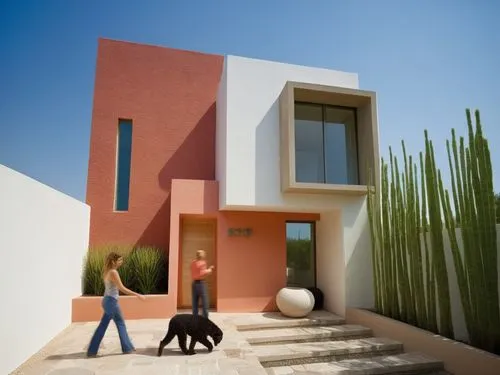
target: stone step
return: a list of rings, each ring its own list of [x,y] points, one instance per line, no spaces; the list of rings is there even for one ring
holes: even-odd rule
[[[421,375],[425,374],[432,375],[442,375],[447,373],[443,371],[443,363],[420,353],[403,353],[402,354],[374,357],[369,358],[349,359],[338,361],[317,363],[289,366],[272,367],[266,369],[269,375],[305,375],[309,374],[320,375],[371,375],[394,374]]]
[[[358,338],[364,338],[372,336],[372,330],[368,328],[358,325],[332,325],[330,326],[318,326],[302,327],[280,328],[257,330],[253,330],[242,332],[243,335],[250,344],[257,344],[262,345],[266,344],[293,343],[312,341],[333,341]]]
[[[281,344],[275,345],[252,345],[253,352],[264,367],[286,366],[345,359],[350,358],[396,354],[402,352],[403,346],[400,342],[384,338],[371,337],[369,338],[339,341],[333,341]]]
[[[239,331],[259,330],[281,328],[327,326],[345,324],[345,319],[331,313],[324,311],[314,311],[304,318],[292,318],[286,317],[276,312],[254,314],[235,319],[234,324]]]

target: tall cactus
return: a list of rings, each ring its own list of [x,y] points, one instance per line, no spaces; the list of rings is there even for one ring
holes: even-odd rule
[[[404,167],[401,171],[398,161],[389,147],[389,164],[381,159],[381,179],[380,190],[369,189],[367,202],[373,253],[373,266],[376,310],[385,315],[437,332],[435,293],[436,288],[432,260],[429,254],[430,248],[424,240],[425,252],[420,243],[421,228],[427,226],[427,198],[423,196],[421,205],[419,195],[421,191],[425,193],[425,175],[421,173],[422,189],[419,189],[418,168],[411,155],[407,156],[404,142],[402,142]]]
[[[434,275],[436,280],[436,286],[439,305],[439,332],[443,335],[450,338],[454,338],[453,325],[451,315],[451,306],[449,289],[448,274],[445,259],[443,237],[443,227],[439,194],[439,185],[441,178],[440,172],[436,167],[432,141],[429,140],[427,130],[425,130],[425,171],[428,200],[427,199],[429,214],[430,234],[432,253]]]
[[[373,252],[376,304],[377,310],[383,314],[453,338],[448,279],[448,271],[444,253],[443,230],[443,219],[450,241],[451,253],[460,290],[460,296],[471,344],[478,347],[500,354],[500,307],[498,283],[498,258],[493,181],[490,153],[487,141],[483,136],[479,112],[475,112],[475,131],[473,126],[471,112],[467,110],[468,141],[461,137],[458,142],[453,128],[451,132],[451,141],[446,141],[451,182],[451,200],[449,191],[444,188],[440,170],[436,167],[433,145],[425,131],[425,151],[419,154],[419,168],[407,154],[404,142],[402,142],[404,169],[400,172],[397,159],[389,148],[389,164],[382,159],[381,189],[368,191],[368,206]],[[461,229],[462,241],[457,238],[457,229]],[[439,324],[436,316],[439,309]],[[420,181],[417,177],[420,168]]]
[[[475,111],[476,129],[474,133],[470,110],[466,110],[468,130],[468,146],[462,137],[458,147],[454,130],[452,130],[452,143],[447,142],[448,160],[451,177],[453,200],[457,221],[461,229],[462,239],[462,250],[458,241],[448,192],[441,188],[442,203],[445,213],[446,225],[450,239],[452,253],[469,337],[472,345],[500,354],[500,316],[498,283],[497,240],[493,183],[491,161],[488,143],[483,136],[479,111]]]
[[[395,208],[394,199],[389,199],[389,195],[395,193],[395,189],[393,185],[392,178],[389,178],[389,170],[387,164],[382,157],[381,162],[381,173],[380,190],[368,189],[368,202],[367,203],[371,234],[373,251],[372,256],[374,264],[375,291],[376,310],[387,316],[399,318],[399,300],[396,277],[396,264],[394,228],[394,210]],[[390,171],[392,177],[393,170]]]
[[[404,176],[406,184],[406,198],[405,213],[406,217],[404,230],[407,240],[406,247],[408,255],[408,262],[410,270],[411,296],[413,299],[410,306],[412,316],[409,317],[409,322],[421,327],[426,327],[427,323],[427,313],[425,305],[425,295],[423,277],[423,261],[419,227],[420,229],[420,209],[418,191],[417,167],[414,165],[412,156],[407,156],[406,149],[404,141],[402,141],[402,146],[405,168]]]
[[[422,204],[421,208],[422,212],[422,220],[421,222],[422,234],[424,245],[424,254],[425,260],[424,264],[425,276],[425,284],[426,286],[425,291],[426,301],[427,319],[425,328],[433,332],[438,332],[438,328],[436,312],[436,290],[434,274],[434,268],[432,264],[431,250],[428,241],[427,231],[428,227],[428,223],[427,219],[428,215],[427,204],[427,192],[425,182],[425,174],[423,153],[421,151],[419,154],[420,161],[421,181],[421,190]]]

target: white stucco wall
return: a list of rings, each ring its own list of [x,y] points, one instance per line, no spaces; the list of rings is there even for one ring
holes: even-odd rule
[[[325,309],[344,317],[346,307],[372,308],[374,304],[373,273],[371,250],[371,241],[365,199],[345,206],[341,209],[335,209],[322,212],[316,226],[316,262],[317,286],[323,291],[325,300]]]
[[[325,295],[326,308],[341,315],[345,313],[346,306],[369,307],[373,306],[373,288],[371,282],[372,265],[371,260],[369,230],[366,212],[365,197],[327,194],[282,194],[280,183],[279,96],[286,82],[291,81],[359,89],[357,74],[232,56],[227,56],[217,98],[216,157],[216,175],[219,182],[219,205],[222,210],[281,211],[321,213],[321,218],[317,223],[316,243],[317,259],[317,283]]]
[[[321,219],[317,222],[316,229],[316,257],[317,287],[324,293],[324,308],[329,311],[342,316],[345,312],[345,288],[344,253],[342,248],[343,240],[342,219],[340,211],[331,211],[320,215]]]
[[[227,56],[225,62],[225,80],[221,80],[220,86],[226,86],[226,91],[222,93],[220,88],[217,105],[226,108],[226,116],[219,110],[217,118],[217,153],[226,157],[217,159],[217,176],[220,188],[220,209],[280,210],[307,210],[308,198],[302,195],[282,195],[280,184],[280,164],[279,109],[278,98],[287,80],[352,88],[358,88],[358,79],[357,74],[232,56]],[[332,196],[320,196],[319,201],[331,200]]]
[[[371,308],[374,304],[373,269],[370,232],[367,208],[365,198],[343,210],[342,221],[345,270],[346,296],[346,307]]]
[[[1,304],[0,315],[0,374],[8,374],[40,349],[71,323],[71,299],[81,294],[81,282],[82,262],[88,246],[90,208],[85,204],[0,164],[0,252],[1,256],[0,287]]]

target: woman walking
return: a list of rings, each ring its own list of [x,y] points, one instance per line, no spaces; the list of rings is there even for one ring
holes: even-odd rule
[[[106,258],[103,274],[103,279],[105,287],[104,297],[102,301],[102,307],[104,312],[100,322],[90,342],[87,354],[88,358],[96,356],[101,342],[111,320],[115,322],[119,335],[122,351],[125,355],[134,351],[136,351],[128,335],[126,327],[121,310],[118,303],[119,291],[129,295],[134,295],[144,302],[145,296],[132,291],[124,286],[119,276],[118,269],[123,264],[123,256],[112,251]]]

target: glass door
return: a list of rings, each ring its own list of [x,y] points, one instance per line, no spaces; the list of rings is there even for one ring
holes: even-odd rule
[[[286,222],[286,229],[287,263],[287,286],[291,286],[307,288],[316,286],[315,241],[315,226],[314,222]]]

